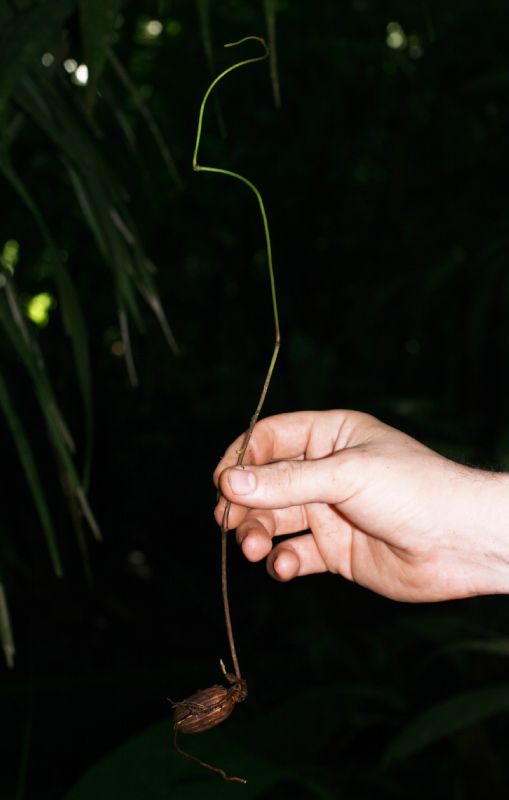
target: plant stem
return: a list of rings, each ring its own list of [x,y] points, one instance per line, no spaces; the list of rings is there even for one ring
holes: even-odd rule
[[[193,157],[193,170],[226,175],[242,182],[255,194],[258,202],[263,222],[266,244],[268,266],[275,331],[275,339],[273,351],[258,403],[252,417],[237,459],[237,466],[242,466],[254,428],[261,412],[271,380],[280,347],[280,330],[269,227],[263,200],[259,191],[253,183],[241,175],[230,170],[198,165],[198,153],[201,136],[205,105],[212,90],[223,77],[235,69],[245,65],[266,59],[269,55],[269,51],[264,40],[260,37],[248,36],[238,41],[224,46],[231,47],[252,40],[259,42],[265,50],[263,55],[238,62],[225,70],[212,82],[205,94],[200,108],[196,141]],[[241,675],[235,644],[229,606],[227,572],[227,553],[228,521],[231,504],[229,500],[225,507],[221,527],[221,562],[222,592],[226,629],[235,675],[240,681]]]

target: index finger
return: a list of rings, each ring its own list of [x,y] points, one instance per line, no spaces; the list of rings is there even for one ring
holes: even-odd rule
[[[334,410],[336,411],[307,411],[287,413],[264,418],[255,425],[243,464],[263,465],[274,461],[303,458],[315,459],[325,457],[339,448],[340,435],[346,421],[360,416],[367,417],[356,412]],[[215,469],[213,479],[217,487],[220,474],[227,468],[235,465],[246,434],[245,432],[231,444]]]

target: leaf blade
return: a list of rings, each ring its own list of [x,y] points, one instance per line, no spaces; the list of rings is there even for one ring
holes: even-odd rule
[[[4,154],[0,159],[0,170],[31,213],[39,228],[51,255],[51,261],[58,290],[64,328],[70,338],[84,411],[85,429],[85,452],[83,470],[83,482],[86,489],[89,483],[92,458],[93,422],[92,383],[87,331],[83,313],[76,290],[69,276],[43,216],[28,190],[15,171]]]
[[[108,54],[115,37],[115,27],[121,3],[121,0],[84,0],[80,0],[81,33],[86,63],[88,67],[87,104],[89,111],[93,108],[97,92],[98,84],[107,61]]]
[[[44,494],[39,474],[29,441],[20,419],[16,412],[7,387],[2,375],[0,373],[0,406],[14,440],[15,444],[38,514],[43,530],[53,566],[54,571],[57,577],[62,577],[63,572],[61,558],[54,527]]]
[[[16,653],[7,599],[4,587],[0,580],[0,639],[4,653],[5,660],[8,668],[12,669],[14,666],[15,653]]]
[[[59,32],[62,24],[72,11],[77,0],[48,0],[25,11],[17,13],[10,18],[2,28],[0,35],[0,106],[4,105],[17,84],[31,67],[36,64],[44,48],[49,46],[53,37]]]
[[[383,766],[389,766],[419,752],[428,746],[453,734],[472,724],[482,721],[492,716],[509,711],[509,684],[499,684],[456,695],[432,707],[419,715],[402,730],[385,751],[382,762]]]
[[[181,800],[215,800],[222,785],[207,772],[179,757],[171,745],[171,723],[167,721],[153,726],[130,740],[96,763],[67,793],[64,800],[88,800],[91,796],[98,800],[105,800],[113,794],[127,800],[153,800],[164,797],[177,797]],[[256,754],[251,747],[244,746],[233,737],[216,728],[207,735],[207,741],[190,745],[196,751],[206,747],[207,760],[248,779],[242,790],[243,800],[254,800],[274,789],[281,780],[290,779],[306,785],[306,780],[300,770],[283,767]]]
[[[272,87],[273,91],[274,104],[277,109],[281,109],[281,99],[280,84],[277,60],[276,31],[276,0],[264,0],[264,9],[267,28],[267,35],[269,47],[269,63]]]

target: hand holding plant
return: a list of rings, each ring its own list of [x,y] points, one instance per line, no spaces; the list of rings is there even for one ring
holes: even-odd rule
[[[506,521],[509,516],[509,476],[466,467],[445,458],[410,437],[363,413],[339,411],[288,413],[264,419],[254,427],[243,468],[234,466],[245,435],[240,436],[228,449],[213,476],[223,495],[215,510],[217,521],[223,518],[225,501],[230,501],[229,528],[237,528],[237,539],[249,561],[267,559],[268,573],[282,581],[309,574],[330,571],[398,601],[425,602],[509,592],[509,534]],[[302,533],[273,546],[274,536]]]

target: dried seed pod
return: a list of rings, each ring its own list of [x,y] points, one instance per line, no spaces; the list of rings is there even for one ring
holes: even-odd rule
[[[204,732],[218,725],[230,716],[236,704],[243,701],[247,696],[247,686],[245,680],[226,672],[223,662],[220,661],[223,673],[231,685],[229,688],[219,685],[215,685],[207,689],[200,690],[184,700],[175,702],[171,701],[174,709],[173,740],[176,750],[183,756],[194,761],[204,767],[221,774],[224,780],[245,783],[245,779],[227,776],[224,770],[213,766],[190,754],[180,748],[177,741],[178,732],[188,734]]]
[[[203,732],[219,724],[229,717],[237,703],[245,699],[247,692],[244,681],[233,684],[230,688],[218,685],[199,691],[182,701],[172,704],[175,709],[174,720],[174,725],[179,732],[188,734]]]

